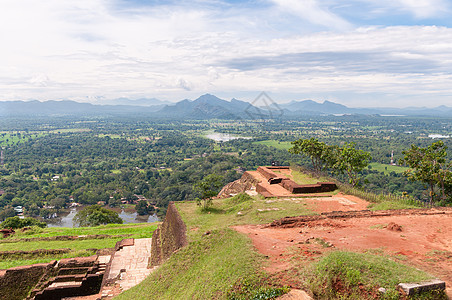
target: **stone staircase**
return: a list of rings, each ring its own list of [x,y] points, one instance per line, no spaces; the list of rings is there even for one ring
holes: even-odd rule
[[[111,255],[99,256],[95,255],[90,257],[63,259],[56,263],[52,271],[45,274],[27,299],[46,300],[60,299],[65,297],[74,296],[82,296],[94,294],[99,292]]]

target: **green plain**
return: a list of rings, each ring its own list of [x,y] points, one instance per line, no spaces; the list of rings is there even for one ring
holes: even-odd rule
[[[385,175],[389,175],[392,172],[398,173],[402,173],[410,168],[406,167],[403,167],[401,166],[384,164],[374,162],[369,164],[370,168],[371,166],[371,170],[375,170],[379,172],[383,172]]]
[[[292,146],[291,142],[284,141],[270,140],[266,140],[262,141],[258,141],[253,143],[255,144],[264,145],[269,147],[273,147],[282,150],[287,150],[291,148]]]

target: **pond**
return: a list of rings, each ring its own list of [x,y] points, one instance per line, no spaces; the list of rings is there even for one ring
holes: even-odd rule
[[[433,134],[429,134],[428,137],[433,139],[440,138],[450,138],[450,136],[449,135]]]
[[[71,208],[68,212],[64,212],[60,213],[60,217],[45,220],[48,227],[74,227],[73,220],[78,210],[83,209],[80,207],[75,208]],[[127,212],[122,209],[119,215],[123,221],[124,224],[135,223],[157,222],[160,219],[155,215],[149,215],[139,216],[136,212],[130,213],[132,212]]]
[[[236,139],[251,139],[251,137],[247,137],[239,136],[231,134],[225,133],[220,133],[214,132],[206,135],[206,137],[213,140],[217,142],[225,142],[230,141]]]

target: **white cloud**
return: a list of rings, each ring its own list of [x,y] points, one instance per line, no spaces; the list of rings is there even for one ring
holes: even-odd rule
[[[415,17],[420,18],[428,18],[435,17],[441,15],[448,10],[448,3],[444,0],[392,0],[393,2],[398,4],[403,8],[411,12]]]
[[[338,16],[332,13],[326,8],[320,7],[318,0],[271,0],[275,3],[283,10],[288,13],[293,14],[314,24],[320,25],[334,30],[344,30],[352,28],[351,24],[345,20]]]
[[[169,5],[144,7],[139,9],[120,10],[112,7],[113,1],[101,0],[49,0],[42,2],[31,0],[1,0],[0,6],[0,100],[9,100],[35,98],[44,100],[67,98],[83,101],[101,101],[105,98],[130,97],[155,97],[174,100],[198,96],[202,93],[235,93],[238,98],[265,90],[277,94],[304,95],[340,95],[346,100],[345,95],[368,93],[397,95],[402,98],[411,95],[438,95],[437,101],[451,101],[452,29],[444,27],[406,26],[373,26],[352,29],[350,23],[315,1],[274,0],[277,6],[246,7],[226,6],[215,7],[212,1],[208,6]],[[308,24],[320,25],[324,31],[329,28],[340,29],[320,32],[313,31],[302,35],[297,28],[283,28],[294,15]],[[242,67],[244,62],[254,65],[249,68]]]

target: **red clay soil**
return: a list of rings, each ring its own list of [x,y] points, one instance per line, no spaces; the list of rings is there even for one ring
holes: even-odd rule
[[[452,229],[452,211],[447,211],[443,214],[425,215],[418,214],[408,215],[397,215],[377,217],[329,219],[307,222],[304,226],[291,228],[273,227],[266,227],[262,225],[253,225],[235,226],[234,229],[249,236],[257,250],[269,258],[269,265],[264,269],[271,274],[288,274],[293,267],[291,259],[295,258],[309,261],[332,249],[348,250],[357,252],[372,251],[393,256],[405,264],[413,265],[445,281],[450,295],[452,284]],[[288,281],[284,283],[300,289],[299,283]]]
[[[307,208],[314,211],[318,213],[336,211],[351,211],[362,210],[366,209],[370,203],[364,200],[354,196],[350,195],[345,195],[341,193],[336,194],[331,197],[303,198],[303,200],[308,204]]]

